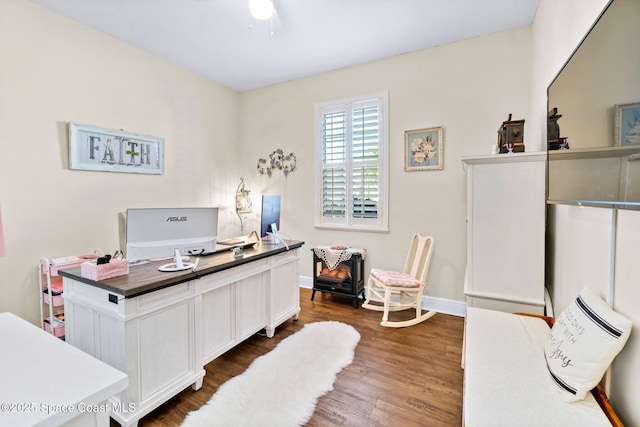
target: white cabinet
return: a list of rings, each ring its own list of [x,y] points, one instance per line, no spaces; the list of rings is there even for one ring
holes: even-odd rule
[[[194,293],[195,287],[193,282],[184,283],[133,298],[121,298],[115,304],[112,300],[114,293],[92,286],[64,277],[65,293],[66,339],[68,343],[128,374],[130,380],[128,388],[112,398],[112,417],[123,425],[133,425],[144,415],[190,385],[196,390],[200,388],[205,372],[197,354]]]
[[[300,310],[299,299],[299,249],[295,248],[282,253],[278,253],[240,264],[234,260],[229,268],[197,278],[131,297],[126,297],[106,287],[93,286],[66,272],[64,279],[66,327],[66,341],[129,375],[129,387],[111,399],[114,410],[110,416],[123,425],[136,425],[139,419],[190,385],[195,390],[200,389],[205,374],[204,365],[262,329],[271,337],[276,327],[292,316],[297,319]],[[133,266],[129,275],[132,281],[142,280]],[[208,266],[205,260],[200,265],[203,269]]]
[[[468,306],[478,307],[511,312],[523,311],[542,314],[544,310],[545,242],[545,175],[546,153],[516,153],[487,156],[463,157],[462,161],[467,173],[467,263],[464,289]]]

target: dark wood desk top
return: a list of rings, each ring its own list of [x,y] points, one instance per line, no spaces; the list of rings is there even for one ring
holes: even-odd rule
[[[255,246],[245,249],[242,257],[234,257],[233,251],[226,251],[201,257],[196,274],[189,269],[176,272],[161,272],[157,268],[171,261],[163,261],[151,262],[130,266],[128,275],[116,277],[97,282],[81,276],[80,267],[59,271],[59,275],[107,290],[116,294],[122,295],[126,298],[130,298],[171,286],[193,280],[197,278],[268,257],[288,251],[284,244],[265,244],[258,242]],[[294,249],[301,247],[305,241],[286,240],[289,248]]]

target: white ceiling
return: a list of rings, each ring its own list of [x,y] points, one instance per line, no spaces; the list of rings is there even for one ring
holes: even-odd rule
[[[456,41],[529,24],[533,21],[539,0],[273,0],[278,14],[272,22],[253,19],[248,11],[248,0],[31,0],[69,17],[240,92]]]

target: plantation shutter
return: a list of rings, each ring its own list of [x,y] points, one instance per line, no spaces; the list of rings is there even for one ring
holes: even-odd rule
[[[341,111],[337,112],[323,114],[323,165],[322,188],[322,217],[342,218],[346,217],[347,197],[346,148],[347,136],[346,111]]]
[[[316,146],[318,174],[316,224],[321,227],[381,231],[388,231],[388,177],[388,167],[384,158],[388,145],[387,124],[385,114],[387,103],[387,97],[385,92],[316,106]]]
[[[378,159],[380,139],[380,109],[378,105],[354,108],[352,124],[352,162],[353,166],[352,173],[352,214],[354,218],[377,218],[378,214],[379,189],[378,180]]]

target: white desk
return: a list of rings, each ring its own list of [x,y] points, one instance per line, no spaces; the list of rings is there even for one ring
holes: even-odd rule
[[[158,272],[161,262],[132,266],[128,275],[96,282],[82,277],[78,268],[60,271],[64,281],[66,341],[129,375],[130,383],[126,391],[111,398],[111,417],[124,426],[136,426],[141,418],[189,386],[198,391],[202,385],[206,364],[264,328],[268,336],[272,338],[276,327],[291,317],[297,319],[300,310],[299,291],[299,249],[304,242],[288,241],[289,250],[282,244],[272,245],[260,244],[246,250],[243,257],[237,258],[229,251],[201,258],[197,274],[189,270],[174,272]]]
[[[55,337],[13,314],[8,312],[0,314],[0,426],[55,426],[66,425],[89,426],[110,426],[108,398],[126,388],[128,384],[127,375]]]

